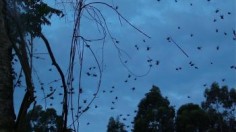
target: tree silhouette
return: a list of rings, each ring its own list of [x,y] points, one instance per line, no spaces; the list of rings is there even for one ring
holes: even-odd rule
[[[32,77],[32,62],[33,54],[32,48],[28,48],[33,46],[31,42],[27,43],[26,36],[30,37],[32,39],[41,36],[42,25],[46,25],[50,24],[49,18],[54,14],[60,15],[61,11],[55,9],[50,7],[42,1],[36,0],[27,1],[15,0],[0,0],[0,22],[1,20],[0,28],[1,32],[0,33],[1,38],[0,39],[0,55],[0,91],[0,102],[1,106],[0,111],[0,131],[13,131],[14,128],[17,131],[19,131],[22,122],[26,116],[27,111],[30,106],[35,100],[34,92],[35,90]],[[25,79],[26,91],[18,113],[17,120],[14,112],[13,99],[14,87],[21,85],[21,81],[22,80],[18,79],[17,85],[13,85],[13,79],[21,78],[24,74]],[[15,72],[14,72],[12,64],[14,64],[13,59],[16,61],[19,61],[23,72],[19,73],[19,75]]]
[[[48,98],[52,100],[56,89],[50,86],[50,93],[45,93],[45,84],[40,79],[34,66],[33,60],[41,58],[34,53],[35,49],[33,42],[34,38],[40,38],[45,45],[48,54],[51,60],[51,65],[54,66],[59,74],[59,78],[51,82],[61,82],[62,91],[59,95],[63,95],[62,102],[62,114],[63,122],[59,131],[67,131],[67,126],[68,110],[71,110],[72,122],[73,129],[75,130],[75,122],[79,123],[79,119],[82,114],[89,110],[90,106],[95,99],[100,89],[103,69],[103,58],[98,60],[97,56],[93,50],[93,43],[100,43],[104,46],[105,41],[108,35],[118,52],[118,55],[122,64],[131,72],[129,68],[124,63],[121,56],[127,55],[126,52],[121,49],[116,45],[120,42],[114,37],[113,37],[108,26],[105,18],[99,7],[103,6],[106,7],[118,15],[119,20],[123,20],[140,33],[149,38],[151,38],[133,25],[118,12],[117,8],[104,2],[92,2],[84,0],[72,0],[69,4],[73,5],[75,19],[74,20],[73,31],[71,43],[71,48],[68,69],[68,73],[66,76],[56,61],[49,42],[46,37],[42,32],[42,26],[51,24],[50,20],[51,16],[55,14],[61,17],[65,16],[61,11],[51,7],[41,0],[1,0],[0,3],[0,60],[0,104],[1,104],[0,111],[0,131],[20,131],[22,124],[26,117],[28,109],[36,99],[35,92],[36,94],[36,89],[41,89],[44,96],[45,104]],[[84,61],[84,52],[85,50],[89,51],[93,58],[95,65],[93,69],[97,68],[98,70],[91,74],[94,80],[98,81],[95,87],[95,91],[89,100],[84,102],[84,106],[82,108],[80,94],[83,94],[82,77],[85,77],[81,74],[86,70],[83,69]],[[93,20],[99,29],[95,28],[95,30],[100,30],[102,35],[97,38],[86,38],[82,36],[80,28],[81,20],[84,17]],[[15,88],[22,87],[26,86],[18,115],[14,115],[13,96]],[[74,70],[76,66],[79,70],[78,85],[78,96],[74,97],[75,90],[74,79]],[[20,72],[16,72],[13,65],[19,61]],[[35,87],[35,75],[40,86],[39,88]],[[75,59],[78,59],[80,65],[75,65]],[[73,101],[77,98],[77,104]],[[84,15],[83,13],[88,13]],[[74,106],[76,104],[79,106]]]
[[[118,116],[115,120],[113,117],[110,117],[107,128],[107,132],[128,132],[125,130],[125,126],[121,121],[120,123]]]
[[[33,132],[31,131],[40,132],[55,132],[59,131],[59,129],[62,124],[62,116],[58,116],[56,110],[52,108],[49,108],[44,111],[41,105],[37,105],[37,106],[28,112],[23,126],[21,126],[21,130],[27,132]]]
[[[224,86],[220,87],[218,83],[214,82],[215,83],[212,83],[211,87],[206,89],[204,93],[205,101],[202,102],[202,107],[208,114],[210,121],[210,126],[212,129],[213,130],[222,132],[225,131],[235,131],[236,129],[236,121],[235,117],[236,113],[235,109],[236,107],[236,92],[235,88],[233,88],[229,90],[228,87],[229,86]]]
[[[203,132],[208,130],[209,126],[209,120],[206,112],[200,108],[200,106],[196,104],[188,103],[190,104],[185,104],[180,107],[177,112],[177,115],[175,123],[176,125],[176,132],[197,132],[195,131]]]
[[[134,127],[133,131],[136,132],[160,132],[164,131],[166,132],[170,132],[174,131],[174,121],[175,111],[173,107],[169,105],[171,104],[170,103],[167,98],[165,98],[162,96],[160,91],[158,87],[154,86],[153,86],[150,91],[150,92],[145,95],[146,97],[142,99],[138,106],[138,111],[136,116],[134,119]]]
[[[68,5],[73,5],[67,10],[73,10],[68,14],[73,17],[72,29],[69,57],[64,60],[69,60],[68,67],[61,69],[54,56],[50,43],[47,39],[47,35],[43,35],[42,26],[51,24],[50,19],[52,15],[64,16],[63,12],[49,6],[42,0],[1,0],[0,3],[0,107],[0,131],[21,131],[21,127],[27,117],[27,112],[34,101],[44,99],[46,110],[48,98],[51,101],[58,97],[54,96],[59,92],[60,102],[56,100],[58,104],[61,103],[61,115],[63,122],[58,131],[67,131],[68,126],[74,130],[80,130],[74,126],[79,126],[81,115],[92,109],[91,105],[98,96],[102,83],[103,73],[107,66],[110,62],[103,61],[105,57],[104,51],[111,47],[104,48],[106,44],[111,44],[117,52],[118,59],[123,67],[127,70],[129,75],[124,81],[125,84],[129,84],[131,79],[135,81],[140,77],[147,75],[153,67],[159,65],[160,61],[150,55],[155,46],[147,45],[149,36],[137,28],[120,14],[118,6],[112,0],[111,4],[102,1],[84,0],[62,0],[57,5],[65,11]],[[203,104],[204,110],[208,111],[212,128],[218,130],[235,130],[235,118],[233,118],[235,114],[235,89],[229,91],[225,87],[218,96],[218,89],[213,90],[215,94],[211,96],[212,93],[208,91],[209,97]],[[130,26],[143,35],[145,39],[141,38],[142,44],[138,43],[134,43],[134,49],[142,55],[148,53],[146,62],[148,71],[143,74],[138,75],[132,72],[129,61],[134,59],[128,53],[132,53],[128,47],[123,47],[122,42],[114,37],[109,27],[111,18],[106,18],[103,11],[107,11],[107,9],[117,15],[117,20],[122,25],[125,23]],[[170,131],[164,124],[169,123],[171,129],[174,122],[166,119],[172,119],[172,109],[167,99],[162,97],[160,91],[156,90],[159,96],[157,106],[153,106],[154,110],[150,111],[146,110],[147,115],[147,119],[153,120],[147,126],[163,130]],[[35,63],[35,60],[42,59],[40,53],[35,53],[35,47],[38,47],[34,43],[35,38],[41,39],[46,48],[44,52],[50,60],[48,64],[56,69],[58,75],[54,73],[56,77],[46,83],[40,80],[45,77],[38,76],[39,69],[35,69],[39,63]],[[26,89],[21,96],[24,101],[16,103],[20,105],[19,111],[15,113],[13,97],[18,87]],[[191,55],[187,54],[181,46],[174,38],[175,36],[166,36],[168,41],[174,44],[188,57],[192,59]],[[217,9],[219,19],[224,20],[228,18],[227,14],[223,14],[222,9]],[[190,66],[197,70],[201,69],[195,61],[191,60]],[[192,31],[189,37],[194,38],[199,35]],[[204,51],[206,48],[199,44],[198,51]],[[72,124],[67,124],[68,115],[70,115],[72,120]],[[115,95],[112,104],[114,105],[118,99],[118,95]],[[214,47],[218,51],[225,49],[218,45]],[[186,67],[178,66],[176,71],[182,71]],[[89,21],[89,27],[80,27]],[[132,87],[132,92],[138,91],[138,88]],[[117,108],[115,106],[110,106],[111,111]],[[223,30],[225,36],[231,34]],[[231,65],[230,69],[236,69],[235,65]],[[221,32],[221,28],[217,27],[217,32]],[[233,35],[235,41],[235,29],[233,29]],[[87,36],[88,30],[92,35]],[[127,53],[123,48],[129,49]],[[113,88],[109,93],[114,93]],[[100,108],[96,104],[94,108]],[[215,18],[214,22],[220,21]],[[49,72],[54,70],[50,67]],[[228,11],[228,16],[232,13]],[[89,87],[85,84],[89,82]],[[50,107],[54,104],[50,102]],[[47,76],[49,73],[43,73]],[[83,94],[89,91],[89,94]],[[42,69],[46,69],[43,65]],[[94,83],[90,83],[91,79]],[[105,93],[107,89],[102,91]],[[146,113],[141,111],[138,113]],[[92,31],[99,31],[95,33]]]

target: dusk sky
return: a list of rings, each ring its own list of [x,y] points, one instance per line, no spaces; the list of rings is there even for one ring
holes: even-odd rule
[[[99,93],[87,112],[82,115],[80,119],[80,132],[106,132],[108,121],[111,116],[115,117],[121,115],[120,120],[128,126],[127,130],[130,131],[137,107],[140,101],[151,88],[153,84],[159,87],[163,96],[167,96],[171,104],[176,110],[182,105],[189,102],[200,104],[204,98],[203,93],[206,87],[208,87],[215,81],[221,85],[227,85],[231,88],[236,88],[236,34],[232,34],[236,29],[236,0],[127,0],[103,0],[118,10],[124,18],[144,33],[151,37],[151,39],[136,30],[125,21],[120,18],[114,11],[105,6],[99,5],[95,5],[104,15],[111,35],[116,39],[117,43],[113,44],[108,34],[103,46],[103,41],[89,43],[100,64],[102,71],[102,81]],[[61,18],[56,17],[52,17],[52,25],[43,27],[43,32],[48,39],[51,45],[56,58],[67,77],[68,69],[71,40],[73,29],[73,9],[70,9],[71,5],[67,4],[65,17]],[[61,114],[61,106],[62,96],[58,95],[62,93],[61,82],[51,82],[56,79],[60,79],[56,70],[51,64],[50,57],[46,54],[38,54],[39,59],[34,60],[34,67],[40,79],[34,73],[34,80],[37,92],[37,103],[44,106],[44,96],[40,87],[39,82],[43,82],[45,87],[45,94],[50,93],[50,87],[56,90],[54,94],[54,100],[47,99],[47,108],[51,102],[52,106],[58,110],[58,114]],[[81,86],[83,90],[80,101],[80,105],[85,108],[87,103],[92,99],[99,81],[98,77],[99,73],[95,60],[88,48],[85,47],[83,63],[82,80]],[[88,18],[88,14],[85,10],[82,17],[80,31],[81,35],[88,39],[94,39],[102,36],[102,31],[93,21]],[[79,67],[80,68],[78,56],[80,52],[78,49],[75,60],[74,83],[75,94],[73,96],[75,111],[77,106]],[[45,47],[41,40],[35,40],[35,53],[46,53]],[[59,9],[63,9],[61,4],[51,1],[50,5]],[[16,93],[16,100],[20,100],[22,98],[20,94],[22,89]],[[70,113],[68,125],[72,122]],[[96,0],[84,0],[88,3]],[[117,46],[121,50],[121,55],[117,49]],[[16,102],[16,109],[19,107]],[[166,38],[170,38],[170,43]],[[97,77],[93,77],[96,73]]]

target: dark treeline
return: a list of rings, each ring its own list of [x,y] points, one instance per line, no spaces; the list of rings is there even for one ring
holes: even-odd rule
[[[175,110],[174,106],[171,106],[169,101],[167,97],[163,97],[160,90],[157,86],[153,86],[150,90],[140,102],[138,106],[138,110],[136,111],[136,115],[132,123],[133,125],[131,130],[134,132],[236,132],[236,110],[235,112],[236,105],[236,92],[235,88],[228,89],[228,86],[224,86],[220,87],[215,81],[210,88],[205,88],[204,95],[205,99],[200,105],[191,103],[184,104]],[[36,105],[33,109],[29,111],[21,129],[26,132],[37,131],[49,131],[54,132],[58,131],[59,127],[62,123],[62,117],[57,115],[56,110],[52,108],[49,108],[45,110],[42,109],[42,106]],[[128,129],[130,126],[123,123],[119,120],[119,117],[110,117],[107,127],[107,132],[127,132],[126,128]],[[70,132],[74,130],[68,128],[67,131]],[[192,98],[189,95],[188,98]]]
[[[163,97],[160,90],[157,86],[153,86],[151,89],[140,102],[138,106],[138,110],[133,122],[132,121],[133,127],[132,131],[135,132],[236,132],[236,114],[235,110],[236,106],[236,92],[235,88],[229,89],[228,86],[224,86],[220,87],[215,81],[210,88],[205,88],[204,95],[205,99],[200,105],[191,103],[184,104],[177,110],[171,105],[167,97]],[[112,117],[111,117],[108,124],[107,132],[125,132],[124,123],[120,122],[118,118],[116,120]],[[189,95],[188,98],[192,98]]]

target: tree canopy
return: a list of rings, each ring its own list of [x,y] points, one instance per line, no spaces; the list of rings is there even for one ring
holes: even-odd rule
[[[35,108],[34,108],[28,112],[23,126],[21,126],[21,130],[25,132],[33,132],[31,131],[40,132],[58,132],[62,124],[62,116],[57,115],[57,113],[55,109],[53,108],[48,108],[45,110],[44,111],[41,105],[36,105]]]
[[[228,86],[224,86],[220,87],[218,83],[214,82],[209,89],[207,87],[204,93],[205,99],[202,103],[202,107],[197,104],[190,103],[184,104],[178,109],[175,116],[175,109],[171,106],[167,98],[162,97],[159,87],[153,86],[152,88],[140,102],[138,106],[138,112],[134,120],[134,126],[133,131],[136,132],[150,131],[151,132],[164,131],[191,132],[195,132],[197,131],[202,132],[206,131],[215,132],[217,131],[222,132],[227,131],[231,132],[235,131],[236,122],[235,115],[235,88],[229,89],[228,90]]]
[[[122,83],[127,84],[132,80],[136,81],[139,78],[147,75],[151,69],[159,65],[159,59],[152,56],[151,50],[157,46],[150,46],[147,39],[152,38],[130,22],[119,13],[119,8],[112,0],[109,5],[107,1],[79,0],[62,0],[59,7],[65,8],[61,10],[48,5],[50,1],[36,0],[0,0],[0,107],[0,131],[26,131],[57,131],[62,132],[69,131],[68,127],[73,131],[80,130],[76,126],[80,126],[80,117],[86,112],[92,109],[91,105],[97,97],[102,88],[103,74],[107,67],[105,59],[104,50],[110,49],[110,47],[104,48],[105,43],[111,44],[117,53],[117,59],[124,68],[128,74],[127,78]],[[235,111],[236,103],[236,92],[235,88],[230,89],[226,86],[220,87],[217,83],[213,83],[211,87],[205,90],[205,99],[200,107],[194,104],[184,104],[177,112],[176,123],[174,120],[175,114],[174,107],[170,103],[167,97],[163,97],[159,88],[154,86],[139,103],[137,115],[134,120],[134,131],[174,131],[176,125],[179,131],[193,131],[204,131],[208,127],[213,131],[236,131]],[[68,67],[62,69],[57,62],[46,35],[42,32],[43,26],[51,24],[51,19],[53,15],[64,17],[62,10],[66,13],[66,9],[65,5],[71,5],[69,9],[73,10],[71,14],[73,17],[72,31],[70,45],[68,52]],[[134,44],[132,50],[143,55],[147,58],[141,57],[145,62],[147,70],[144,74],[135,74],[129,66],[131,60],[138,60],[139,57],[133,59],[129,54],[132,48],[126,47],[122,47],[120,40],[113,36],[110,29],[111,18],[106,18],[103,11],[104,7],[117,14],[118,22],[121,26],[125,23],[143,36],[141,39],[142,44]],[[57,74],[54,73],[53,79],[48,82],[43,82],[38,73],[39,69],[35,69],[39,63],[35,63],[35,60],[40,58],[42,54],[47,55],[49,61],[48,65],[54,67]],[[47,106],[47,99],[54,100],[60,107],[61,114],[58,116],[55,109],[50,108],[43,110],[41,106],[36,105],[33,110],[29,110],[35,102],[42,99]],[[117,119],[111,118],[107,127],[119,131],[125,131],[124,124]],[[169,35],[159,39],[162,39],[174,44],[187,58],[193,58],[178,44],[174,41],[173,36]],[[230,17],[231,12],[229,11],[223,15],[220,9],[216,9],[214,17],[220,17],[213,22],[222,21]],[[19,105],[19,109],[15,109],[14,102],[14,98],[17,88],[22,88],[21,100],[17,100]],[[46,51],[35,53],[37,45],[33,43],[39,39],[44,45]],[[85,25],[86,32],[89,31],[92,35],[85,36],[81,25],[89,21],[92,23],[87,30]],[[235,28],[231,33],[225,31],[223,35],[233,37],[232,41],[236,40]],[[190,60],[189,64],[193,69],[198,70],[200,66]],[[116,95],[112,101],[111,111],[115,109],[114,105],[118,99]],[[179,72],[183,69],[179,65],[175,70]],[[228,69],[235,70],[236,66],[232,65]],[[71,124],[67,125],[69,115],[71,120]],[[132,86],[131,91],[133,92],[138,89]],[[197,51],[203,50],[201,46],[198,46]],[[114,89],[113,85],[109,93],[113,93]],[[204,119],[204,123],[198,123],[200,119]],[[189,37],[193,38],[194,33],[190,33]],[[220,47],[217,45],[215,48],[218,52]],[[112,59],[113,69],[116,65]],[[106,93],[107,89],[103,89],[102,93]],[[180,25],[175,29],[180,31]],[[43,64],[43,70],[47,70]],[[96,104],[94,109],[99,108]],[[90,83],[90,80],[97,83]],[[191,8],[194,3],[190,3]],[[220,32],[217,27],[216,32]],[[128,38],[122,34],[122,37]],[[50,66],[49,73],[52,69]],[[149,14],[144,15],[150,17]],[[127,52],[123,48],[128,49]],[[58,97],[60,100],[54,99]],[[47,73],[42,73],[47,76]],[[56,94],[60,96],[53,96]],[[130,38],[133,38],[132,34]]]
[[[202,102],[202,107],[207,113],[209,117],[210,123],[210,127],[213,129],[211,130],[220,131],[236,131],[236,110],[235,112],[236,104],[236,92],[235,88],[229,89],[228,86],[224,86],[220,87],[218,83],[214,82],[215,83],[212,83],[211,87],[206,89],[204,93],[205,101]]]
[[[125,130],[125,126],[121,121],[120,123],[119,118],[118,116],[115,120],[114,117],[110,117],[107,128],[107,132],[128,132]]]
[[[176,125],[176,131],[179,132],[194,132],[198,131],[200,132],[207,131],[209,127],[209,122],[207,113],[203,110],[202,109],[199,105],[190,103],[189,104],[185,104],[183,105],[178,109],[175,123]]]
[[[32,75],[33,71],[33,39],[36,37],[42,38],[47,46],[49,54],[51,53],[50,46],[47,42],[46,38],[42,33],[42,25],[50,25],[50,17],[55,14],[62,17],[62,12],[49,6],[41,0],[32,0],[28,1],[16,0],[1,0],[0,5],[1,37],[0,42],[2,46],[0,48],[1,53],[0,58],[5,63],[0,63],[0,72],[1,76],[9,76],[6,78],[0,78],[0,88],[3,95],[9,95],[4,97],[0,95],[0,103],[2,106],[1,112],[4,116],[0,120],[0,131],[14,131],[11,129],[15,129],[15,131],[20,131],[20,127],[25,119],[28,110],[31,105],[35,100],[36,96],[34,94],[36,90],[34,84]],[[21,105],[17,117],[14,112],[13,99],[13,95],[15,87],[20,87],[25,84],[26,88]],[[16,73],[14,65],[18,60],[20,63],[21,73]],[[25,82],[20,81],[24,77]],[[7,115],[5,111],[9,112]],[[55,61],[53,65],[56,65]],[[16,81],[16,84],[13,82]]]
[[[136,116],[134,119],[134,132],[142,132],[146,131],[153,132],[163,131],[170,132],[174,130],[174,120],[175,112],[173,106],[170,106],[170,103],[167,98],[164,98],[161,93],[159,88],[155,86],[153,86],[150,90],[150,92],[145,95],[145,99],[144,97],[140,102],[138,106],[138,111]]]

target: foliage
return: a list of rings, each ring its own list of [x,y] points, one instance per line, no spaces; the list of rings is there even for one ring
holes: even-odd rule
[[[87,3],[83,0],[79,0],[74,8],[76,17],[75,21],[75,25],[73,33],[69,66],[69,70],[67,84],[66,83],[65,76],[58,64],[56,62],[53,54],[51,50],[50,45],[46,38],[42,32],[42,25],[50,25],[50,19],[53,14],[63,17],[63,13],[59,10],[53,8],[49,6],[41,0],[10,0],[6,1],[5,20],[7,24],[6,26],[8,35],[9,40],[11,43],[11,49],[13,49],[13,54],[18,58],[13,60],[19,60],[21,71],[19,76],[18,73],[14,73],[14,78],[16,78],[17,86],[18,87],[22,86],[21,82],[25,81],[26,88],[17,118],[15,127],[17,132],[21,126],[23,120],[25,120],[28,109],[35,100],[36,96],[34,95],[36,90],[34,86],[34,81],[32,75],[32,71],[37,72],[37,70],[33,69],[34,50],[33,39],[37,37],[41,38],[45,44],[52,62],[52,65],[54,65],[59,73],[61,78],[64,92],[62,111],[63,124],[62,126],[64,132],[67,125],[68,109],[75,109],[71,107],[74,105],[68,105],[68,102],[74,102],[72,101],[67,101],[68,98],[73,100],[72,93],[74,93],[72,90],[74,77],[72,77],[74,73],[74,62],[76,50],[75,46],[78,47],[87,47],[92,53],[99,70],[99,75],[94,75],[99,77],[99,81],[96,92],[91,100],[86,107],[82,110],[76,110],[79,111],[76,115],[72,112],[75,117],[73,117],[73,125],[75,131],[75,126],[74,122],[78,121],[79,124],[79,118],[83,113],[89,109],[89,106],[93,101],[95,99],[100,87],[102,74],[102,68],[101,68],[97,58],[90,46],[89,42],[96,41],[94,42],[100,41],[104,44],[106,36],[108,33],[114,45],[120,43],[111,35],[106,23],[106,19],[101,12],[95,5],[102,5],[108,8],[117,13],[119,17],[126,21],[129,25],[145,36],[149,38],[146,34],[134,26],[130,23],[118,12],[116,8],[104,2],[93,2]],[[87,39],[82,36],[78,29],[80,29],[80,22],[82,15],[83,10],[89,11],[87,15],[93,19],[103,31],[104,37],[97,39]],[[116,46],[116,47],[119,52],[119,55],[123,54],[123,51]],[[81,72],[80,73],[79,82],[79,88],[81,88]],[[82,62],[83,58],[79,58],[81,67],[80,72],[83,64]],[[80,57],[84,56],[84,51],[79,51],[81,55]],[[39,80],[39,81],[40,85],[44,84]],[[79,91],[78,95],[79,97],[81,93]],[[71,94],[69,96],[69,88]],[[81,100],[78,98],[78,102]],[[37,78],[39,78],[37,74]]]
[[[174,130],[174,121],[173,121],[175,114],[174,108],[171,106],[167,98],[165,98],[162,96],[160,91],[158,87],[154,86],[153,86],[149,93],[147,93],[145,98],[142,99],[138,106],[138,112],[134,120],[134,132],[156,132],[160,131],[171,132]]]
[[[176,122],[176,131],[179,132],[192,132],[201,131],[199,132],[205,131],[207,130],[209,126],[208,125],[208,117],[206,112],[200,108],[200,106],[196,104],[188,103],[190,104],[185,104],[180,107],[177,112]]]
[[[185,104],[180,107],[177,112],[175,122],[172,121],[175,115],[173,107],[171,107],[169,102],[167,98],[163,98],[160,91],[158,87],[154,86],[146,96],[144,99],[142,99],[138,106],[139,108],[138,112],[134,120],[134,132],[139,132],[148,131],[152,132],[163,131],[190,132],[194,132],[198,131],[201,132],[205,131],[214,132],[221,132],[225,131],[232,132],[236,131],[235,109],[236,107],[235,97],[236,93],[235,89],[233,88],[229,90],[227,86],[219,87],[218,83],[214,82],[211,86],[211,88],[207,88],[204,93],[206,100],[202,104],[202,109],[199,105],[191,103]]]
[[[120,123],[118,116],[115,120],[113,117],[110,117],[109,122],[107,128],[107,132],[126,132],[125,127],[125,126],[121,121]]]
[[[15,126],[17,132],[19,130],[23,120],[25,120],[26,115],[27,111],[30,106],[35,100],[34,91],[35,91],[34,84],[32,77],[33,61],[33,39],[36,37],[41,37],[45,42],[46,38],[42,35],[42,25],[50,25],[50,19],[53,14],[55,14],[59,16],[63,16],[62,12],[49,6],[41,0],[10,0],[4,2],[6,3],[4,7],[6,27],[9,40],[12,44],[10,49],[13,53],[18,59],[15,58],[15,60],[19,60],[23,73],[22,72],[17,77],[17,73],[13,73],[14,78],[18,78],[17,81],[18,84],[13,87],[21,86],[22,76],[25,77],[25,83],[27,87],[26,91],[23,97],[18,115]],[[48,43],[47,47],[50,51],[50,47]],[[55,61],[53,65],[56,65]]]
[[[233,88],[229,90],[227,86],[223,86],[221,87],[217,84],[219,83],[214,82],[211,86],[211,88],[207,88],[204,93],[204,96],[206,100],[202,102],[202,105],[203,109],[207,112],[210,120],[210,125],[213,130],[220,131],[236,131],[236,118],[235,120],[236,112],[235,110],[236,106],[236,92],[235,88]]]
[[[44,40],[51,58],[52,58],[52,65],[55,65],[60,73],[62,82],[65,84],[64,74],[61,71],[54,58],[46,39],[42,34],[42,25],[50,25],[50,19],[53,14],[60,16],[63,16],[62,12],[49,6],[41,0],[8,0],[7,5],[6,18],[7,22],[8,36],[12,44],[13,44],[14,52],[20,61],[24,74],[19,75],[19,79],[22,75],[26,77],[23,79],[26,83],[26,92],[22,102],[18,117],[16,121],[16,128],[19,128],[23,124],[19,123],[23,120],[26,120],[26,128],[37,131],[47,131],[50,129],[53,131],[58,131],[58,124],[53,124],[56,122],[58,123],[64,119],[65,125],[60,125],[66,128],[68,106],[67,103],[72,102],[71,106],[72,114],[73,116],[73,101],[67,101],[68,89],[73,89],[74,85],[71,84],[74,80],[74,59],[77,52],[76,47],[83,49],[77,53],[80,53],[79,64],[80,77],[78,89],[82,91],[81,81],[82,65],[83,65],[84,47],[88,48],[92,53],[99,68],[99,77],[101,78],[101,74],[102,70],[99,65],[100,63],[94,54],[93,50],[91,48],[91,41],[105,41],[106,34],[110,34],[109,35],[118,51],[120,56],[124,52],[115,45],[120,42],[111,36],[109,29],[107,28],[106,21],[100,10],[94,5],[103,5],[108,7],[117,13],[119,17],[140,32],[149,38],[149,37],[131,24],[117,12],[118,7],[114,7],[102,2],[96,2],[86,3],[82,0],[79,1],[75,7],[75,24],[72,41],[68,79],[69,88],[67,89],[64,84],[63,86],[64,90],[63,109],[62,117],[57,115],[54,109],[48,109],[44,112],[40,106],[38,106],[32,111],[25,115],[30,106],[35,100],[34,92],[35,92],[32,76],[33,65],[32,67],[33,52],[32,41],[28,43],[26,41],[26,37],[30,36],[31,38],[40,37]],[[135,131],[173,131],[173,126],[174,110],[167,98],[163,98],[160,91],[157,87],[153,86],[150,93],[146,94],[146,98],[141,101],[139,105],[139,110],[136,118],[135,119]],[[206,101],[202,105],[203,109],[207,111],[211,126],[218,131],[226,130],[231,131],[235,131],[235,117],[236,93],[234,88],[229,91],[227,87],[219,88],[216,83],[211,89],[207,89],[205,92]],[[85,9],[91,17],[102,30],[104,37],[92,40],[82,37],[80,31],[80,24],[82,13]],[[80,114],[75,116],[76,118],[73,123],[77,120],[79,123],[79,118],[81,114],[88,110],[90,105],[96,97],[100,87],[101,79],[99,79],[97,89],[93,97],[84,109],[78,110]],[[188,108],[187,113],[180,112],[180,115],[186,114],[194,117],[199,114],[203,111],[197,108],[195,109],[200,110],[196,113],[192,113],[192,109]],[[72,90],[69,99],[73,100],[72,94]],[[80,102],[80,98],[78,98],[78,105]],[[81,92],[77,95],[80,97]]]
[[[26,119],[24,123],[24,126],[22,127],[25,132],[33,132],[31,131],[40,132],[56,132],[60,130],[58,130],[60,126],[61,124],[62,126],[62,116],[58,116],[55,109],[51,108],[46,109],[45,111],[43,110],[41,105],[36,105],[34,109],[30,110],[27,114]]]
[[[59,10],[56,9],[49,6],[41,0],[24,0],[26,1],[18,0],[10,0],[6,3],[8,4],[7,9],[8,7],[8,12],[7,16],[8,20],[11,24],[9,24],[9,27],[10,31],[18,31],[12,33],[16,33],[15,35],[11,34],[11,37],[16,35],[17,34],[19,34],[19,32],[24,35],[29,34],[33,37],[39,37],[41,33],[43,24],[44,25],[50,25],[51,23],[49,19],[50,19],[53,14],[55,14],[62,17],[63,15],[63,13]]]

